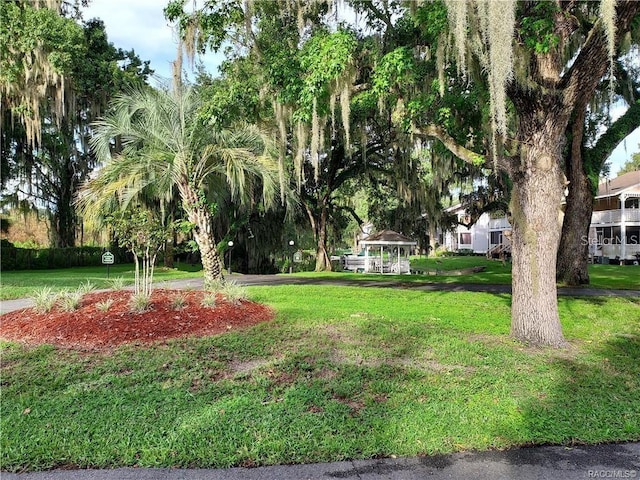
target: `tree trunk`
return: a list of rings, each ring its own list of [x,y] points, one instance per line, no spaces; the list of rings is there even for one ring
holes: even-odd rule
[[[197,194],[188,183],[184,182],[179,184],[179,189],[183,203],[183,207],[187,215],[189,222],[193,223],[194,227],[193,231],[194,239],[198,245],[202,262],[205,286],[210,283],[223,279],[223,268],[217,248],[213,233],[213,218],[206,205],[199,199]]]
[[[593,196],[596,185],[592,185],[593,180],[599,175],[606,160],[614,149],[634,130],[640,125],[640,103],[632,103],[627,111],[613,123],[592,148],[584,149],[583,133],[585,106],[580,108],[584,115],[574,121],[571,134],[573,143],[566,164],[566,172],[569,182],[569,193],[567,200],[560,247],[558,254],[558,264],[557,279],[569,285],[583,285],[589,283],[588,264],[588,256],[589,252],[588,237],[593,210]]]
[[[562,173],[560,169],[559,136],[551,137],[537,131],[538,135],[530,135],[529,145],[522,148],[521,159],[523,167],[513,172],[513,187],[510,205],[512,220],[512,251],[513,255],[512,274],[512,313],[511,334],[517,339],[537,345],[563,346],[565,342],[562,332],[557,306],[556,257],[561,229],[559,216],[563,189]]]
[[[332,269],[330,258],[327,251],[327,226],[328,216],[327,207],[323,204],[321,211],[320,218],[316,220],[317,232],[317,240],[316,263],[315,271],[319,272],[322,271],[331,271]]]
[[[437,248],[438,241],[436,225],[433,221],[429,221],[429,244],[427,248],[427,256],[435,255]]]
[[[589,284],[588,260],[589,256],[589,228],[593,211],[593,195],[590,181],[585,172],[581,162],[574,162],[573,158],[567,166],[567,171],[569,183],[569,190],[562,228],[562,235],[558,252],[558,261],[557,280],[573,286]]]

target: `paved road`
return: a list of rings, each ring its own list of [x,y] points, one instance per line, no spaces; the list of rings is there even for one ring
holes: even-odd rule
[[[326,279],[281,275],[249,275],[233,274],[226,277],[241,284],[249,286],[300,285],[336,285],[409,289],[425,291],[462,292],[483,292],[501,294],[511,294],[511,285],[459,283],[461,284],[427,283],[381,280],[374,278],[363,280]],[[582,288],[570,288],[564,287],[558,289],[558,294],[564,296],[579,296],[640,297],[640,290],[625,290]],[[158,282],[154,286],[162,288],[186,289],[184,288],[200,289],[204,286],[202,278]],[[12,300],[0,301],[0,314],[33,306],[33,301],[29,299],[18,299]]]
[[[640,478],[640,443],[631,443],[568,448],[555,446],[524,448],[505,451],[469,452],[413,458],[360,460],[331,463],[248,468],[214,469],[147,469],[125,468],[109,470],[59,470],[21,474],[2,474],[2,480],[256,480],[329,480],[336,479],[359,480],[431,480],[454,479],[530,480],[551,479],[573,480],[594,478],[619,479]]]

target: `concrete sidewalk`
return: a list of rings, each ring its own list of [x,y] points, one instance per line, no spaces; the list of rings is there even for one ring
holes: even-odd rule
[[[391,459],[359,460],[330,463],[276,466],[255,468],[205,469],[158,469],[124,468],[109,470],[56,470],[44,472],[17,474],[2,473],[1,480],[320,480],[341,479],[364,480],[424,480],[460,479],[525,480],[556,479],[571,480],[595,478],[620,478],[625,479],[640,478],[640,443],[571,447],[551,446],[523,448],[504,451],[471,452],[411,458]]]

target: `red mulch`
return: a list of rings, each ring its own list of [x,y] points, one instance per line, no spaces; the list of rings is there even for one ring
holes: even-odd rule
[[[254,325],[274,318],[274,312],[267,306],[247,301],[237,305],[230,304],[218,296],[215,308],[203,307],[201,303],[204,293],[200,291],[153,290],[151,309],[143,314],[132,313],[129,306],[131,292],[126,291],[93,293],[84,296],[80,308],[72,312],[65,312],[55,308],[47,313],[39,313],[31,308],[5,314],[0,317],[0,338],[32,345],[51,344],[62,347],[83,350],[108,350],[125,343],[148,344],[172,338],[192,336],[209,336]],[[172,309],[171,300],[181,294],[187,302],[185,308],[178,310]],[[110,298],[114,300],[107,312],[100,311],[95,305]]]

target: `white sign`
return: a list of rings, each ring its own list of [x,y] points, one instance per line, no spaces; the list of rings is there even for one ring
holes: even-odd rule
[[[108,264],[106,265],[114,264],[114,255],[110,252],[106,251],[102,256],[102,264]]]

